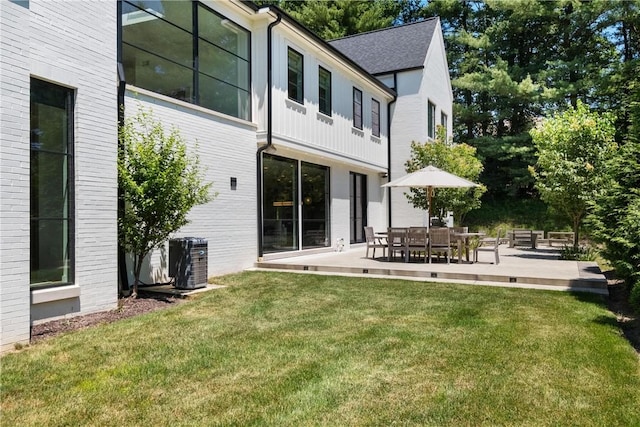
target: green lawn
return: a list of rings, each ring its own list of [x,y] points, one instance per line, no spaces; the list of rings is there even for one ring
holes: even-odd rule
[[[266,272],[250,272],[218,278],[230,287],[205,293],[192,302],[154,313],[61,336],[2,357],[1,426],[93,425],[97,426],[306,425],[408,425],[469,426],[521,425],[640,426],[640,359],[623,337],[599,296],[545,291]]]

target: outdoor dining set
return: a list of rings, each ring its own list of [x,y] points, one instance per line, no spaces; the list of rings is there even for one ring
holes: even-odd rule
[[[375,259],[375,248],[382,249],[384,258],[388,261],[393,261],[399,258],[407,263],[412,259],[431,263],[433,254],[439,260],[442,255],[449,264],[455,250],[457,251],[458,263],[463,263],[463,252],[466,262],[470,262],[470,250],[473,250],[473,260],[477,262],[478,252],[489,251],[495,253],[495,263],[499,265],[499,257],[498,248],[500,241],[500,236],[492,238],[485,238],[485,233],[469,232],[467,227],[389,227],[386,232],[374,232],[373,227],[365,227],[365,236],[367,244],[367,259],[369,255],[369,249],[373,250],[372,255]]]

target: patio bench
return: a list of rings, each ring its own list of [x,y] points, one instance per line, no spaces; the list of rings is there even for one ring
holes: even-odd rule
[[[547,232],[548,241],[548,245],[553,247],[553,243],[559,243],[562,245],[573,244],[575,235],[574,232]]]
[[[509,247],[522,246],[526,246],[535,249],[536,247],[536,241],[538,234],[529,229],[514,229],[510,231]]]

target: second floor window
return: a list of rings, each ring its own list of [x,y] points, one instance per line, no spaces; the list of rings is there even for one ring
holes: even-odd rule
[[[380,103],[372,98],[372,133],[374,136],[379,137],[380,135]]]
[[[303,55],[291,48],[288,48],[288,98],[302,104],[303,104],[304,97],[303,86]]]
[[[358,129],[363,129],[362,116],[362,91],[353,87],[353,126]]]
[[[132,85],[242,119],[251,120],[250,32],[199,2],[181,2],[129,0],[120,2],[120,24],[122,35],[121,52],[126,81]]]
[[[430,138],[435,138],[435,117],[436,109],[435,104],[429,101],[428,104],[428,119],[427,136]]]
[[[319,67],[319,111],[324,114],[330,116],[332,111],[331,88],[331,73],[327,70],[322,67]]]

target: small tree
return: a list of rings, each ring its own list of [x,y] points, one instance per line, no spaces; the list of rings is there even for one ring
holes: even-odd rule
[[[188,223],[187,215],[193,206],[211,201],[212,197],[209,193],[211,183],[205,184],[200,179],[199,157],[187,155],[186,144],[178,130],[173,127],[167,135],[161,123],[153,118],[151,110],[140,109],[136,115],[127,119],[119,131],[121,146],[118,162],[118,181],[122,191],[125,204],[125,209],[119,220],[119,239],[122,247],[134,256],[134,282],[132,296],[137,296],[138,287],[143,260],[150,251],[166,242],[170,235]]]
[[[476,149],[466,144],[451,144],[445,141],[444,127],[438,126],[437,135],[435,142],[419,143],[415,141],[411,143],[411,158],[405,163],[406,171],[410,173],[431,165],[471,181],[478,182],[478,178],[483,169],[482,163],[475,157]],[[447,211],[452,211],[454,215],[454,220],[457,224],[462,222],[466,213],[473,209],[479,208],[481,204],[480,198],[487,189],[483,184],[477,187],[457,189],[439,188],[433,194],[431,211],[442,218]],[[428,210],[428,197],[426,189],[416,188],[411,188],[409,193],[404,194],[414,207],[424,210]]]
[[[614,140],[614,119],[612,115],[593,112],[579,100],[576,106],[542,121],[531,133],[538,157],[536,167],[529,168],[536,181],[536,187],[540,193],[542,200],[567,216],[571,221],[574,233],[574,248],[578,246],[580,225],[588,212],[589,205],[610,183],[610,177],[605,163],[616,153],[617,145]]]

